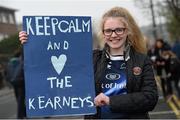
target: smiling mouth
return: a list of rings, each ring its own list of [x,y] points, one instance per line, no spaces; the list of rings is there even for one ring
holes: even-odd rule
[[[113,40],[109,40],[113,43],[116,43],[120,41],[120,39],[117,39]]]

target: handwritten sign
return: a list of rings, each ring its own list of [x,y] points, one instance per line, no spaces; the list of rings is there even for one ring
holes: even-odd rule
[[[23,16],[23,30],[27,32],[28,36],[28,42],[24,46],[24,59],[25,75],[26,97],[26,109],[28,117],[49,116],[57,115],[64,116],[95,114],[96,112],[93,102],[95,95],[92,55],[92,40],[91,17],[61,16]]]

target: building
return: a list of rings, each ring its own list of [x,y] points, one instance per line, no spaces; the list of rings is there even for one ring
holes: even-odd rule
[[[7,37],[16,33],[17,33],[18,30],[17,29],[15,16],[15,12],[18,11],[14,9],[1,6],[0,7],[0,41],[5,38],[7,38]]]

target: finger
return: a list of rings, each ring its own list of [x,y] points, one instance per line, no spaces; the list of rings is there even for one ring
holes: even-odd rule
[[[104,101],[100,101],[99,103],[98,101],[98,106],[100,106],[100,107],[105,105],[105,102]]]
[[[27,37],[25,36],[23,36],[19,38],[20,42],[22,40],[27,40]]]
[[[94,104],[97,106],[104,106],[105,104],[105,103],[102,99],[98,98],[96,100],[95,98]]]
[[[19,34],[19,35],[22,34],[28,34],[24,31],[20,31]]]
[[[22,37],[18,39],[21,41],[27,41],[27,37]]]
[[[26,43],[27,41],[26,40],[22,40],[21,43],[22,44]]]
[[[21,33],[23,34],[19,34],[19,38],[23,37],[27,37],[28,35],[25,33]]]
[[[98,101],[100,101],[98,97],[97,96],[94,100],[94,102],[95,106],[99,106],[100,104],[100,102]]]
[[[95,105],[96,107],[100,107],[104,105],[102,104],[97,102]]]
[[[26,32],[25,31],[21,31],[20,33],[19,31],[19,38],[23,37],[27,37],[28,36]]]

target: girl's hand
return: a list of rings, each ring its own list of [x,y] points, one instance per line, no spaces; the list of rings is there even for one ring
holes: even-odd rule
[[[109,97],[102,93],[100,93],[100,94],[96,96],[94,100],[94,104],[97,106],[100,106],[109,105],[109,100],[110,102]]]
[[[26,32],[24,31],[20,31],[19,34],[19,39],[21,43],[22,44],[26,43],[28,38],[28,36]]]

